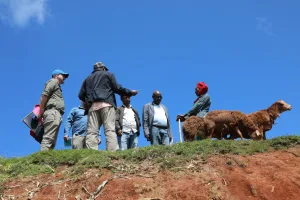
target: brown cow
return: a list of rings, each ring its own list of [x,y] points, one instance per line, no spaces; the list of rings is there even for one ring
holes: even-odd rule
[[[209,112],[205,118],[194,116],[190,117],[185,121],[183,125],[183,129],[184,137],[185,141],[194,141],[197,135],[202,139],[207,138],[215,138],[222,139],[224,135],[229,131],[234,135],[238,134],[243,140],[243,136],[239,129],[241,128],[246,129],[248,136],[253,139],[261,136],[262,134],[259,133],[258,128],[247,116],[242,113],[238,111],[217,110]]]
[[[274,123],[277,118],[280,117],[280,114],[286,111],[288,111],[292,110],[292,106],[288,104],[282,100],[279,100],[271,105],[269,108],[255,112],[246,115],[258,126],[259,130],[263,133],[263,139],[266,140],[266,131],[267,131],[271,130]]]
[[[184,141],[194,141],[198,135],[201,139],[203,139],[207,137],[207,133],[206,126],[205,118],[196,116],[191,116],[184,121],[182,128],[183,133],[184,137]]]
[[[218,111],[212,111],[207,114],[205,119],[207,120],[207,130],[210,138],[214,135],[219,135],[218,139],[222,139],[227,132],[228,131],[233,134],[239,136],[243,141],[244,137],[240,130],[242,127],[244,131],[245,129],[246,134],[246,138],[250,137],[252,139],[257,139],[261,137],[263,135],[259,132],[259,128],[254,124],[252,120],[247,117],[246,115],[239,111],[238,111],[216,110]]]
[[[271,130],[274,123],[277,118],[278,117],[279,117],[281,113],[292,109],[292,106],[288,104],[282,100],[279,100],[271,105],[269,108],[257,111],[246,115],[259,129],[259,130],[262,134],[262,136],[264,137],[260,138],[266,140],[266,131],[267,131]],[[224,134],[225,139],[230,139],[235,139],[239,137],[239,135],[230,130],[230,127],[226,130],[227,134]],[[249,139],[251,137],[247,137],[247,130],[242,127],[240,127],[240,129],[244,137]],[[228,137],[229,133],[230,134],[229,138]]]

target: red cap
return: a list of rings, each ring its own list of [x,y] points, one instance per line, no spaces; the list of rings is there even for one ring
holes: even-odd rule
[[[198,89],[198,93],[197,91],[198,95],[202,95],[207,93],[208,91],[208,86],[203,82],[198,82],[196,86],[199,90]]]

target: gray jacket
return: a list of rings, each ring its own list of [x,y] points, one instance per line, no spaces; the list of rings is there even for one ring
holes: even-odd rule
[[[199,96],[196,101],[195,101],[193,106],[191,110],[184,115],[185,119],[186,119],[191,116],[196,116],[205,117],[209,111],[211,103],[210,96],[208,94],[204,94],[204,95]]]
[[[145,104],[143,108],[143,114],[142,118],[143,124],[144,135],[147,136],[152,135],[152,128],[154,116],[154,108],[153,103],[147,103],[149,104]],[[168,129],[167,129],[169,137],[172,138],[173,138],[172,132],[171,129],[170,120],[167,108],[162,104],[160,104],[163,108],[166,114],[168,126]]]

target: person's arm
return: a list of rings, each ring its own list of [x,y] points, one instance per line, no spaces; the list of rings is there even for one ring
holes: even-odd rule
[[[149,127],[148,122],[149,124],[149,107],[148,105],[144,105],[143,110],[143,117],[142,115],[143,119],[142,117],[143,123],[143,128],[145,137],[149,140],[150,138],[150,134]]]
[[[173,137],[171,126],[170,115],[169,117],[168,109],[164,106],[165,111],[167,115],[168,125],[168,134],[170,139],[174,138]]]
[[[41,95],[40,102],[40,111],[38,117],[39,119],[42,118],[43,115],[45,111],[45,107],[48,100],[48,96],[44,95]]]
[[[189,117],[197,114],[208,100],[209,100],[209,96],[206,95],[204,96],[203,97],[198,99],[198,100],[193,106],[191,110],[184,115],[184,117],[185,119]]]
[[[138,128],[137,126],[138,130],[140,126],[141,128],[141,123],[139,114],[137,110],[135,109],[134,109],[136,116],[138,124]]]
[[[64,140],[67,140],[69,135],[70,129],[72,128],[74,120],[75,111],[76,110],[72,109],[69,114],[65,123],[64,132]]]
[[[83,81],[85,82],[83,82],[80,90],[78,96],[80,100],[86,103],[86,80]]]
[[[122,131],[121,127],[122,125],[119,118],[120,118],[121,107],[117,109],[116,112],[116,119],[115,124],[117,136],[118,134],[119,136],[122,135]]]
[[[55,91],[56,87],[60,87],[58,85],[58,81],[56,79],[52,79],[50,80],[45,84],[44,91],[42,93],[40,100],[40,112],[38,116],[39,119],[41,119],[45,111],[46,107],[46,105],[50,97],[53,93]]]
[[[135,120],[137,125],[136,129],[137,127],[137,134],[139,137],[140,133],[140,129],[141,125],[139,114],[137,110],[133,108],[132,108],[135,114]]]
[[[110,73],[110,77],[109,75],[111,82],[113,91],[118,94],[121,95],[125,95],[134,96],[139,92],[136,90],[130,90],[121,86],[122,85],[118,84],[116,79],[114,75]]]

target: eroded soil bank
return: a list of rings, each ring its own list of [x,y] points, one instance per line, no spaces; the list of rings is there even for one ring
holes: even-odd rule
[[[2,187],[3,194],[1,199],[23,199],[50,200],[65,199],[69,200],[82,199],[129,200],[144,199],[144,200],[157,199],[171,200],[178,199],[196,200],[207,199],[268,199],[272,200],[277,199],[299,199],[300,195],[300,147],[290,148],[291,149],[245,156],[235,155],[217,155],[211,156],[206,160],[191,160],[183,165],[164,170],[148,161],[144,161],[139,167],[140,171],[132,173],[129,169],[122,172],[113,173],[112,171],[104,169],[89,169],[82,173],[76,175],[69,173],[70,168],[64,166],[57,168],[53,174],[44,174],[33,177],[19,178],[6,183]],[[103,181],[108,181],[101,190],[96,190],[100,185],[106,183]]]

